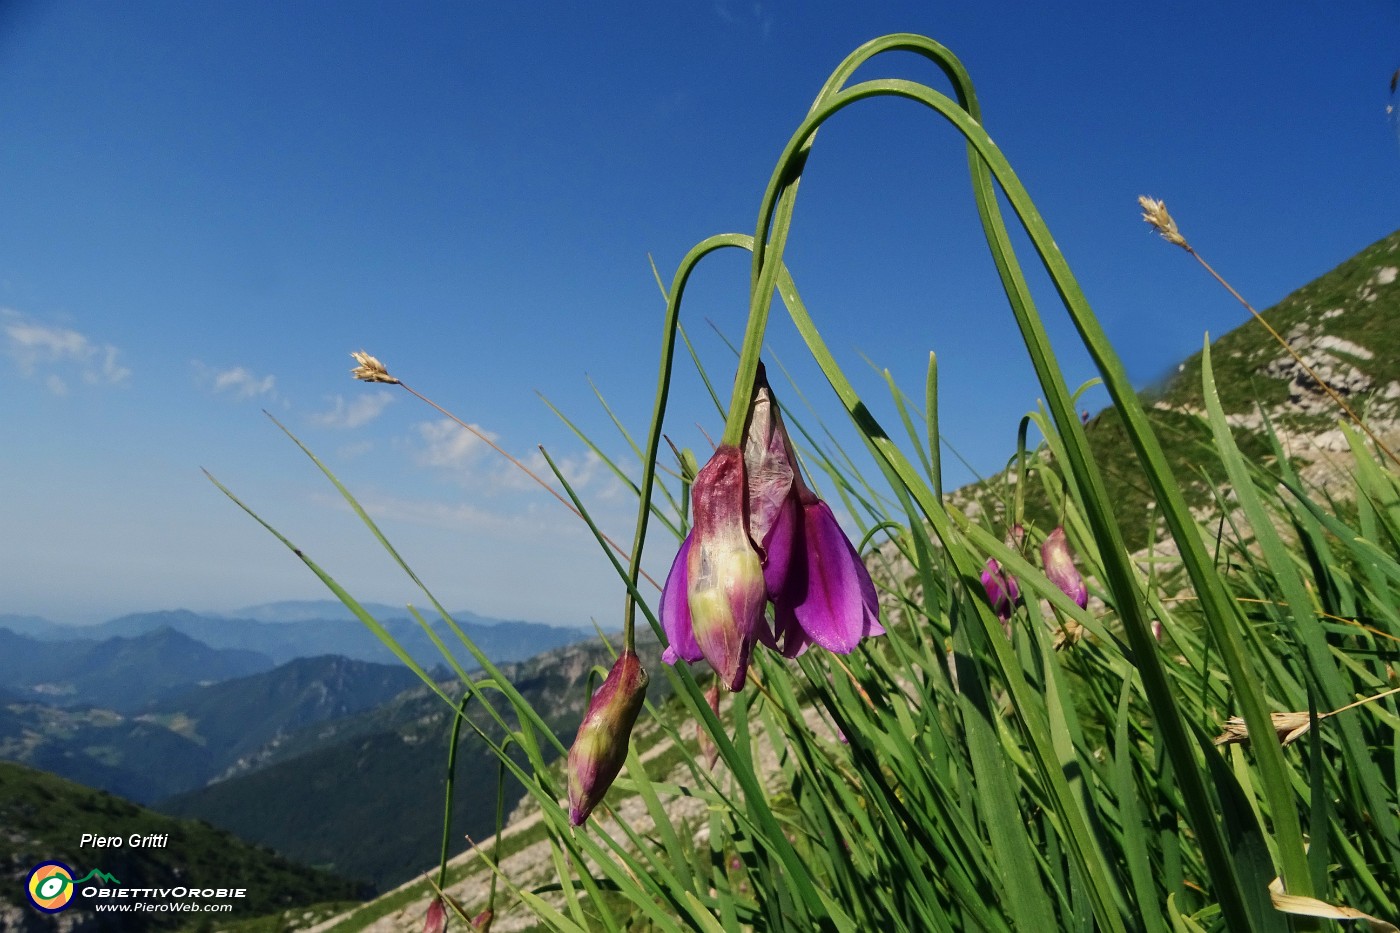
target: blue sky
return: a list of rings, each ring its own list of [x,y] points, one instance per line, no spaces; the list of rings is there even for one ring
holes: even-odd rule
[[[268,409],[328,460],[447,604],[495,616],[614,626],[622,590],[584,529],[548,497],[406,393],[351,382],[349,351],[367,348],[402,378],[529,460],[540,443],[565,463],[608,530],[629,537],[633,511],[619,487],[537,397],[542,392],[622,460],[628,451],[593,395],[590,378],[626,426],[641,436],[653,394],[662,305],[647,258],[668,278],[689,246],[714,232],[751,232],[771,165],[831,68],[858,43],[888,32],[921,31],[953,49],[972,72],[990,131],[1030,191],[1135,379],[1145,384],[1245,316],[1187,257],[1154,238],[1138,219],[1137,195],[1164,197],[1192,242],[1261,308],[1392,231],[1400,214],[1400,143],[1385,113],[1390,73],[1400,64],[1400,7],[1393,3],[817,3],[545,4],[302,2],[61,4],[0,2],[0,354],[8,370],[0,392],[0,609],[80,622],[154,608],[214,609],[326,594],[304,568],[203,479],[207,467],[366,600],[421,602],[310,464],[260,412]],[[930,349],[941,359],[944,435],[979,470],[996,470],[1013,445],[1016,420],[1038,397],[980,242],[960,145],[948,129],[907,103],[877,101],[844,113],[820,135],[802,190],[787,260],[828,341],[871,398],[884,397],[867,357],[919,395]],[[737,336],[746,304],[747,266],[737,255],[703,265],[684,311],[708,366],[727,387],[732,357],[706,323]],[[667,433],[700,451],[721,423],[691,372],[680,373]],[[840,415],[783,317],[773,317],[771,353],[790,366],[819,417]],[[863,74],[941,83],[927,64],[897,56]],[[1092,376],[1067,326],[1050,315],[1073,381]],[[647,565],[664,573],[670,543],[655,536]],[[950,485],[970,478],[950,460]]]

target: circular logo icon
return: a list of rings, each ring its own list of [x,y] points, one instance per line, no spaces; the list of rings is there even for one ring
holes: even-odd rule
[[[42,863],[34,867],[29,874],[26,889],[29,899],[35,908],[46,913],[57,913],[70,906],[74,895],[74,884],[72,870],[65,864],[54,861]]]

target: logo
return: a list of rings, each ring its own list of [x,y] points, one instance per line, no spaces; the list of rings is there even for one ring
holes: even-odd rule
[[[49,861],[35,866],[29,874],[26,887],[27,896],[34,907],[43,912],[52,914],[60,912],[70,906],[77,886],[95,877],[112,884],[120,885],[119,880],[95,868],[82,878],[75,880],[73,870],[61,862]]]

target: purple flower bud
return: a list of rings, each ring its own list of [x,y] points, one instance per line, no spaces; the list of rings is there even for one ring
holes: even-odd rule
[[[1047,537],[1042,545],[1041,552],[1043,566],[1047,577],[1063,592],[1081,608],[1087,607],[1087,590],[1082,578],[1074,564],[1063,527],[1058,525]]]
[[[443,899],[440,895],[434,897],[428,907],[423,928],[424,933],[444,933],[447,923],[447,914]]]
[[[1002,570],[1000,563],[993,558],[989,558],[981,575],[981,580],[989,601],[997,615],[1003,622],[1008,621],[1020,599],[1019,587],[1015,578],[1010,574]]]
[[[604,796],[625,762],[631,732],[644,700],[649,678],[634,651],[624,651],[618,658],[601,686],[591,699],[568,757],[568,784],[571,824],[580,826]]]

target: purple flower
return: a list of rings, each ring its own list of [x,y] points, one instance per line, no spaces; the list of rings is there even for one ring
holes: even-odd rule
[[[663,661],[708,659],[730,691],[740,689],[755,640],[793,658],[814,643],[836,653],[850,653],[863,637],[882,634],[875,588],[859,554],[842,531],[828,505],[811,492],[802,479],[796,455],[760,366],[755,382],[743,451],[725,445],[719,448],[693,484],[694,528],[681,547],[662,592],[661,621],[669,642]],[[764,606],[772,601],[775,626],[770,630],[764,616]]]
[[[603,683],[591,699],[569,753],[567,767],[571,825],[580,826],[607,792],[625,761],[631,731],[643,703],[649,678],[634,651],[625,651],[620,654]]]
[[[851,652],[863,637],[884,634],[878,620],[878,602],[873,583],[858,553],[842,531],[828,505],[805,488],[799,478],[795,480],[797,507],[791,520],[780,523],[770,540],[767,559],[771,565],[786,566],[779,574],[782,584],[770,594],[774,605],[774,642],[770,644],[788,657],[795,657],[813,643],[840,655]]]
[[[993,558],[989,558],[981,575],[981,580],[989,601],[997,615],[1003,622],[1008,621],[1020,599],[1019,587],[1015,578],[1003,570],[998,562]]]
[[[447,917],[446,908],[442,896],[438,895],[432,899],[427,910],[423,929],[424,933],[444,933],[447,923]]]
[[[1058,525],[1047,537],[1042,545],[1041,552],[1043,565],[1047,578],[1081,608],[1087,607],[1087,590],[1082,578],[1074,564],[1063,527]]]
[[[749,535],[746,476],[743,453],[735,446],[721,446],[697,475],[692,487],[693,528],[674,564],[662,594],[662,620],[671,644],[664,657],[673,664],[675,656],[688,661],[706,659],[729,690],[738,691],[743,685],[753,644],[764,624],[765,587],[762,563]]]

